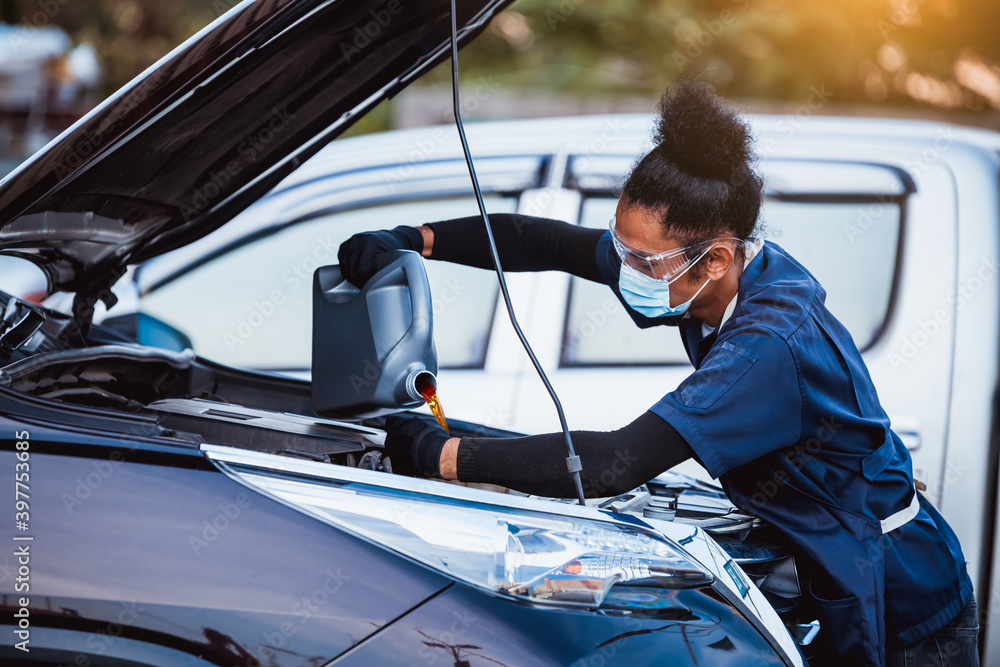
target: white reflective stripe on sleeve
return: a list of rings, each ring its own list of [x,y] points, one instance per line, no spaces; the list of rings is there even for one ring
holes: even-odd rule
[[[904,525],[915,517],[920,512],[919,501],[915,488],[912,500],[908,507],[900,511],[881,521],[882,533],[886,534]]]

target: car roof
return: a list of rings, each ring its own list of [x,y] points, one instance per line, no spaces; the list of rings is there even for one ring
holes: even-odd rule
[[[525,152],[583,151],[592,153],[625,151],[631,153],[650,143],[654,115],[635,113],[469,122],[465,126],[473,155],[512,155]],[[865,117],[750,114],[746,117],[758,139],[772,137],[786,141],[800,142],[821,139],[846,140],[858,146],[907,142],[917,145],[947,137],[954,141],[1000,151],[1000,133],[933,121]],[[335,159],[346,170],[370,163],[389,161],[407,161],[409,152],[426,153],[420,144],[437,131],[449,136],[444,140],[434,142],[434,156],[438,158],[462,156],[454,124],[435,126],[394,130],[342,139],[326,148],[275,189],[279,189],[307,177],[314,168],[329,169],[322,163],[327,159]]]
[[[318,211],[333,211],[338,201],[353,206],[365,204],[364,187],[383,193],[372,197],[419,196],[422,179],[415,173],[422,170],[439,179],[449,173],[460,191],[472,191],[454,124],[395,130],[341,139],[324,148],[228,225],[189,246],[150,261],[140,270],[139,289],[149,289],[191,264],[245,238],[314,215]],[[792,188],[822,187],[823,192],[882,194],[899,197],[914,189],[904,170],[883,168],[883,156],[892,151],[907,156],[958,145],[994,152],[1000,151],[1000,133],[930,121],[879,118],[748,114],[747,119],[754,134],[763,172],[772,194]],[[544,170],[546,159],[576,168],[603,176],[599,190],[613,190],[628,172],[635,158],[651,149],[653,114],[605,114],[599,115],[470,122],[465,124],[470,149],[482,180],[489,177],[490,164],[508,162],[493,169],[502,175],[519,171]],[[561,177],[509,185],[510,191],[564,184]],[[403,184],[409,179],[416,183],[409,189],[387,187],[387,180]],[[338,197],[327,196],[334,180],[340,180]],[[808,164],[826,165],[822,171],[811,171]]]

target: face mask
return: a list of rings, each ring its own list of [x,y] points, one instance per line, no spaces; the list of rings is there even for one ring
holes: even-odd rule
[[[658,280],[623,263],[621,269],[619,280],[619,289],[626,303],[636,311],[649,318],[684,315],[693,301],[707,285],[710,280],[706,281],[689,300],[674,307],[670,306],[669,282],[662,280]],[[744,245],[745,268],[763,247],[763,240],[758,239]],[[696,264],[707,251],[693,261],[691,265]]]
[[[687,311],[693,301],[711,280],[706,281],[688,301],[673,307],[670,306],[670,296],[669,283],[664,280],[658,280],[622,263],[619,281],[619,289],[626,303],[635,311],[647,317],[652,318],[682,315]]]

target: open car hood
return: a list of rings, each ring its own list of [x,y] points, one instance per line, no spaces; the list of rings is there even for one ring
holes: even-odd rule
[[[127,267],[201,238],[232,218],[379,102],[391,96],[450,55],[450,10],[448,0],[247,0],[219,18],[100,105],[0,182],[0,252],[26,257],[39,265],[48,277],[50,291],[77,292],[75,311],[89,311],[96,299],[112,300],[109,289]],[[468,43],[509,0],[458,0],[459,44]]]

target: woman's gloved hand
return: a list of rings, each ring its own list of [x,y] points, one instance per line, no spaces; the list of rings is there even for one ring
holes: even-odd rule
[[[393,473],[430,478],[441,478],[439,463],[442,449],[451,436],[432,418],[421,415],[403,414],[388,417],[385,421],[386,438],[385,443],[385,454],[390,457]]]
[[[361,287],[384,266],[379,259],[379,255],[387,251],[403,249],[421,252],[423,248],[423,237],[417,228],[406,226],[399,226],[393,229],[356,234],[340,245],[338,252],[338,259],[343,276],[356,287]]]

